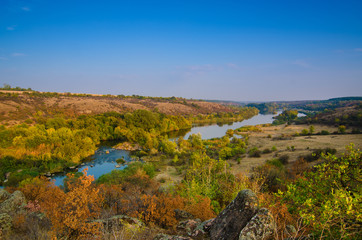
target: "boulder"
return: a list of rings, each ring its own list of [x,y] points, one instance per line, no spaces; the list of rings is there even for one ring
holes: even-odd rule
[[[145,226],[144,225],[141,221],[135,218],[130,217],[125,215],[116,215],[109,218],[103,219],[98,219],[93,221],[95,222],[102,223],[106,229],[111,229],[116,226],[122,226],[126,224],[133,225],[141,227]]]
[[[194,216],[190,213],[184,210],[179,209],[175,209],[174,212],[175,212],[175,216],[176,220],[182,221],[180,220],[194,219]]]
[[[237,240],[241,231],[255,215],[258,210],[258,205],[259,205],[257,197],[253,191],[247,189],[240,191],[235,199],[218,215],[212,223],[209,229],[210,238],[213,240]]]
[[[190,219],[182,221],[177,225],[178,234],[179,233],[180,235],[191,236],[193,232],[197,227],[197,226],[201,224],[201,220],[199,219],[194,219],[196,220]]]
[[[5,232],[11,229],[12,225],[12,219],[10,215],[6,213],[0,213],[0,233],[3,232]],[[1,233],[0,235],[0,240],[1,238]]]
[[[10,197],[10,194],[5,190],[0,188],[0,203],[1,203]]]
[[[214,218],[203,222],[196,227],[191,235],[193,237],[197,239],[207,239],[209,237],[208,234],[209,229],[211,226],[214,219]]]
[[[159,234],[157,234],[154,238],[154,240],[192,240],[192,238],[180,236],[173,235],[169,235],[161,233]]]
[[[16,191],[10,195],[9,198],[4,201],[0,204],[0,213],[14,213],[20,210],[23,210],[26,204],[26,200],[24,194],[20,191]]]
[[[276,231],[276,226],[272,215],[268,209],[262,208],[257,213],[250,221],[242,230],[239,235],[239,240],[266,240],[273,239],[275,231]]]

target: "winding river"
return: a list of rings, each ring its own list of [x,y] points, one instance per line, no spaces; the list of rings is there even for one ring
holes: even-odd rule
[[[123,169],[127,166],[126,164],[131,161],[130,152],[124,150],[120,150],[112,148],[116,143],[114,142],[103,142],[95,153],[95,154],[85,159],[84,163],[76,170],[80,172],[87,168],[88,168],[88,175],[93,175],[95,179],[104,174],[110,172],[115,169]],[[187,132],[183,131],[178,133],[174,136],[170,136],[170,138],[178,137],[182,137],[186,139],[192,134],[200,133],[203,139],[218,138],[224,136],[228,129],[236,129],[248,125],[254,125],[270,123],[273,121],[273,117],[281,113],[281,110],[276,114],[259,114],[249,119],[244,121],[221,125],[196,126]],[[66,173],[58,174],[53,177],[56,186],[62,185],[65,177]],[[122,165],[117,165],[116,160],[123,157],[126,163]]]

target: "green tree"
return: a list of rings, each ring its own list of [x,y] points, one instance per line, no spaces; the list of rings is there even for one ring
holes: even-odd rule
[[[339,158],[331,154],[327,155],[323,155],[324,163],[316,166],[314,171],[306,173],[304,177],[298,178],[287,186],[287,192],[278,192],[289,205],[291,211],[299,214],[307,225],[312,228],[313,234],[320,239],[360,239],[360,226],[362,220],[361,205],[362,187],[361,183],[362,153],[351,145],[347,147],[347,151],[343,156]]]
[[[340,125],[338,128],[338,131],[342,134],[344,134],[346,131],[346,127],[344,125]]]
[[[309,128],[309,134],[312,135],[314,133],[315,129],[313,125],[312,124]]]

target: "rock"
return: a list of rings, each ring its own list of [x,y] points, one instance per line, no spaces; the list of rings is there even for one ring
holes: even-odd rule
[[[287,225],[284,231],[286,236],[293,238],[297,236],[297,232],[296,228],[292,225]]]
[[[5,190],[0,188],[0,203],[1,203],[10,197],[10,194]]]
[[[208,238],[208,231],[211,226],[213,221],[214,221],[214,218],[203,222],[196,227],[191,235],[193,237],[197,239],[204,239]]]
[[[184,235],[186,235],[191,236],[193,232],[196,228],[197,226],[201,224],[201,220],[199,219],[191,220],[193,219],[190,219],[179,222],[179,223],[176,228],[179,232],[179,234]]]
[[[144,225],[141,221],[135,218],[130,217],[125,215],[117,215],[109,218],[103,219],[98,219],[93,222],[103,223],[104,227],[110,230],[115,226],[123,226],[124,224],[137,225],[141,227],[145,226]]]
[[[192,219],[195,217],[192,214],[186,211],[178,209],[175,209],[174,212],[175,212],[175,216],[176,220],[182,221],[183,220]]]
[[[273,217],[269,211],[268,209],[263,208],[258,211],[258,212],[242,230],[239,236],[239,240],[266,240],[273,239],[275,231],[276,231],[276,226]]]
[[[20,210],[23,210],[26,204],[26,200],[24,195],[23,193],[19,191],[15,191],[14,193],[9,196],[9,198],[4,201],[0,204],[0,213],[14,213]]]
[[[6,213],[0,213],[0,240],[1,238],[1,231],[4,232],[5,232],[11,229],[12,225],[12,219],[10,215]]]
[[[122,165],[117,165],[119,164],[115,165],[116,168],[120,168],[121,166]]]
[[[248,223],[252,217],[254,217],[258,210],[258,200],[255,194],[250,190],[241,190],[235,199],[218,215],[212,223],[209,229],[209,233],[212,240],[237,240],[241,231]]]
[[[10,177],[11,173],[12,172],[8,172],[6,173],[5,174],[5,179],[8,179]]]
[[[165,234],[161,233],[159,234],[157,234],[154,238],[154,240],[192,240],[192,238],[180,236],[170,235]]]

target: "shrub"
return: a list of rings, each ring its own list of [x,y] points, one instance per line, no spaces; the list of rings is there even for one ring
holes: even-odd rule
[[[289,156],[287,155],[282,155],[278,158],[280,162],[284,165],[288,164]]]
[[[261,157],[261,152],[262,151],[258,150],[259,149],[255,147],[251,149],[250,149],[248,153],[249,155],[249,157],[254,157],[258,158],[256,157]]]
[[[362,191],[360,184],[362,153],[351,146],[347,147],[347,151],[342,157],[338,158],[334,155],[322,155],[325,163],[315,166],[314,171],[308,172],[302,177],[298,178],[287,186],[287,190],[278,194],[283,198],[283,202],[288,204],[291,212],[299,215],[307,226],[312,231],[314,239],[360,239],[361,215],[361,205],[360,198]]]
[[[319,133],[322,135],[329,135],[330,134],[329,131],[325,130],[323,130]]]
[[[271,153],[273,151],[268,148],[265,149],[264,149],[262,153],[265,154]]]

